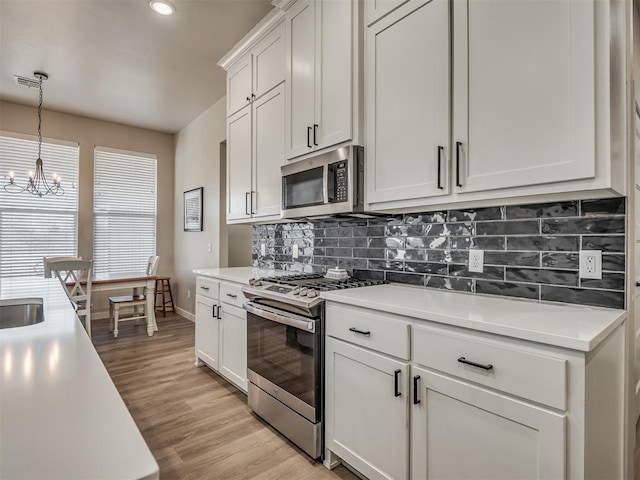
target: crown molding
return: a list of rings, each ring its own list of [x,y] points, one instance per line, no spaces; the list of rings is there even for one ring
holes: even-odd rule
[[[226,70],[237,60],[256,44],[263,37],[284,20],[285,15],[285,11],[284,7],[288,8],[297,0],[273,0],[272,3],[276,6],[254,27],[223,57],[216,64]],[[280,4],[286,4],[281,9]]]

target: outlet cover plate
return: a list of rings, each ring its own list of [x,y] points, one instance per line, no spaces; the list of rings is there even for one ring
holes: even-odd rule
[[[580,278],[591,279],[602,279],[602,251],[598,250],[581,250],[579,259],[580,269]]]
[[[470,273],[471,272],[482,273],[484,265],[484,250],[469,250],[469,265],[468,269]]]
[[[292,255],[293,259],[297,259],[299,256],[299,248],[297,244],[294,244],[292,248]]]
[[[265,243],[261,243],[260,247],[261,255],[264,256],[266,255],[266,245]]]

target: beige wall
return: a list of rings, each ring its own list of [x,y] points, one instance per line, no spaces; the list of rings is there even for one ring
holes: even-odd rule
[[[93,119],[44,110],[42,130],[45,137],[78,142],[80,148],[78,217],[78,253],[85,258],[93,258],[93,162],[94,146],[104,146],[126,150],[153,154],[157,156],[158,213],[156,250],[160,258],[159,273],[172,275],[174,268],[174,178],[174,135],[166,134]],[[0,102],[0,130],[33,135],[37,134],[37,113],[35,108],[6,102]],[[98,300],[97,311],[106,307],[102,301]]]

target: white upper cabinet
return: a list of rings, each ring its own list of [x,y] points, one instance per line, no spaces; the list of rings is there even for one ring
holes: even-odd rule
[[[367,29],[366,49],[366,161],[367,201],[371,203],[430,197],[447,194],[450,151],[449,136],[450,102],[449,21],[449,0],[412,0]]]
[[[409,0],[371,0],[367,6],[366,17],[366,21],[367,25],[370,25],[392,11],[399,6],[403,4]]]
[[[253,184],[252,209],[253,217],[279,216],[281,205],[281,179],[280,168],[284,160],[284,149],[285,145],[284,132],[285,103],[284,98],[284,83],[279,86],[257,100],[253,103]]]
[[[353,18],[354,5],[351,0],[299,0],[286,12],[286,158],[289,159],[352,139],[352,122]]]
[[[589,178],[595,176],[595,136],[596,132],[595,97],[594,0],[564,1],[521,0],[515,3],[502,0],[460,0],[453,2],[454,35],[453,66],[453,139],[459,159],[454,181],[459,190],[468,192]]]
[[[284,24],[281,24],[263,38],[248,52],[234,62],[227,70],[227,116],[230,116],[267,92],[283,81],[285,77],[285,51]]]
[[[227,190],[226,194],[227,212],[227,220],[250,219],[251,213],[252,169],[252,116],[251,105],[247,106],[227,119]]]

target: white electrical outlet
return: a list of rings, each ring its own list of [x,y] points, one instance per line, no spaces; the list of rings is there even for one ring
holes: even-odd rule
[[[292,248],[292,255],[293,259],[297,259],[299,256],[299,248],[297,244],[294,244]]]
[[[208,244],[208,249],[207,247],[208,253],[210,253],[212,252],[212,244],[210,241]]]
[[[266,255],[266,245],[265,243],[261,243],[260,248],[261,255],[264,256]]]
[[[602,252],[599,250],[580,250],[580,277],[588,279],[602,279]]]
[[[191,291],[189,288],[187,291],[187,297],[188,299],[191,298]]]
[[[484,250],[469,250],[469,266],[468,268],[469,272],[473,272],[482,273],[484,265]]]

